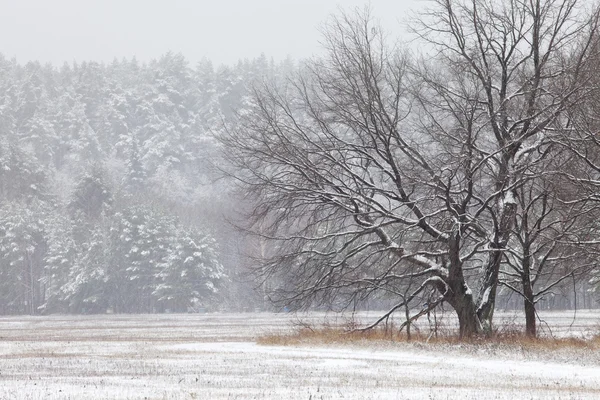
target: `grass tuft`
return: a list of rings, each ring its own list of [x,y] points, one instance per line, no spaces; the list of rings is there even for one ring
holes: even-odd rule
[[[497,332],[488,337],[459,338],[456,334],[447,330],[440,330],[435,334],[418,331],[411,334],[410,340],[405,332],[399,332],[395,329],[375,328],[366,331],[362,331],[345,327],[328,326],[317,328],[303,326],[296,328],[293,332],[286,334],[270,334],[259,337],[257,343],[264,345],[304,345],[357,344],[373,342],[391,342],[395,343],[408,342],[423,344],[458,344],[471,345],[476,347],[483,346],[499,346],[521,350],[544,351],[552,351],[574,349],[600,350],[600,334],[596,335],[589,339],[569,337],[560,338],[546,337],[528,337],[523,332],[505,330]]]

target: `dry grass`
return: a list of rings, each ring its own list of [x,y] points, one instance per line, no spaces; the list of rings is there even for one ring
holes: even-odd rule
[[[288,345],[311,344],[339,344],[369,341],[399,341],[406,340],[405,335],[392,332],[387,332],[381,329],[374,329],[366,331],[350,331],[343,328],[325,327],[323,328],[297,328],[294,332],[287,334],[270,334],[262,336],[257,339],[257,343],[264,345]]]
[[[408,342],[433,345],[452,344],[457,344],[475,346],[500,346],[522,350],[529,350],[550,351],[575,349],[596,351],[600,350],[600,333],[588,339],[569,337],[562,338],[542,337],[535,338],[526,336],[522,331],[510,330],[497,331],[490,337],[459,338],[456,333],[443,329],[434,334],[429,332],[425,333],[420,331],[412,332],[410,339],[404,331],[400,332],[393,328],[375,328],[364,331],[342,326],[328,326],[316,328],[308,326],[299,326],[292,333],[284,334],[270,334],[259,337],[256,343],[264,345],[308,345],[357,344],[373,342],[386,342],[397,343]]]

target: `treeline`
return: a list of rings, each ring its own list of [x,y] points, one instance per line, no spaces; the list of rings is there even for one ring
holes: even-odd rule
[[[55,313],[186,311],[190,308],[234,306],[251,291],[240,285],[236,278],[242,261],[238,255],[245,242],[222,220],[223,216],[233,216],[238,205],[223,182],[215,182],[215,143],[212,135],[243,109],[250,82],[285,68],[276,67],[264,57],[240,63],[233,67],[214,67],[206,60],[191,68],[182,55],[170,53],[145,65],[133,60],[116,61],[108,65],[93,62],[66,64],[59,68],[34,62],[23,65],[0,56],[0,313]]]

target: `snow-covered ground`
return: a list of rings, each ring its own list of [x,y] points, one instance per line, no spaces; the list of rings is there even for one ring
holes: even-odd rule
[[[292,329],[297,317],[289,314],[249,314],[161,315],[118,315],[75,317],[0,317],[0,399],[360,399],[600,399],[600,356],[584,348],[540,354],[524,349],[505,348],[497,346],[435,345],[396,343],[372,343],[320,346],[267,346],[254,344],[257,336],[272,333],[282,333]],[[556,335],[589,335],[599,331],[600,312],[579,311],[573,324],[573,313],[542,313],[541,316]],[[521,322],[520,318],[507,313],[499,315],[498,322],[510,327]],[[318,322],[326,321],[324,314],[311,314],[300,319]],[[343,324],[346,318],[329,316],[326,320]],[[358,316],[364,323],[375,316],[363,314]]]

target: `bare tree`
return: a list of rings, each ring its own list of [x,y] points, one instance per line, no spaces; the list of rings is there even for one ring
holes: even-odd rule
[[[589,258],[594,261],[598,260],[600,241],[597,235],[600,231],[598,223],[599,217],[596,209],[600,204],[600,120],[598,116],[600,112],[600,80],[599,75],[600,41],[596,41],[595,46],[595,56],[597,61],[589,64],[585,71],[585,77],[592,93],[568,112],[569,126],[565,133],[555,138],[555,143],[563,148],[573,156],[568,168],[562,168],[558,171],[563,183],[561,187],[561,199],[564,204],[571,207],[584,207],[588,209],[585,215],[586,234],[575,235],[572,239],[578,247],[582,248]],[[595,261],[592,265],[591,276],[585,276],[582,278],[588,280],[596,287],[600,276],[600,265]],[[568,192],[564,193],[564,186],[571,188]]]
[[[531,173],[532,167],[543,163],[553,153],[552,138],[564,131],[568,123],[565,113],[591,92],[585,72],[594,58],[597,27],[597,11],[590,15],[579,9],[577,0],[553,1],[528,0],[522,1],[463,1],[435,0],[433,8],[422,16],[414,31],[437,50],[441,73],[422,68],[423,83],[433,93],[421,97],[426,117],[422,131],[433,136],[446,135],[450,144],[452,140],[465,147],[465,167],[462,176],[475,190],[466,187],[467,196],[475,199],[463,209],[485,229],[485,235],[479,235],[485,242],[480,242],[489,254],[484,262],[476,301],[478,317],[488,330],[491,326],[500,267],[515,225],[518,207],[517,192],[537,176]]]
[[[515,225],[517,205],[516,191],[532,178],[524,167],[539,163],[549,155],[543,150],[553,131],[562,129],[562,114],[582,97],[586,89],[576,72],[588,61],[589,41],[595,30],[595,20],[577,20],[573,2],[459,2],[435,0],[432,11],[423,15],[419,35],[439,51],[433,56],[412,64],[401,50],[387,46],[381,29],[372,23],[368,12],[334,18],[323,34],[328,56],[309,62],[298,77],[281,86],[266,85],[254,91],[254,108],[244,116],[241,125],[223,138],[224,149],[240,183],[256,206],[249,221],[257,233],[272,244],[260,272],[279,285],[274,294],[287,303],[302,306],[312,302],[337,301],[346,304],[383,292],[399,299],[378,322],[424,295],[433,296],[424,308],[429,311],[445,301],[457,312],[462,337],[490,330],[501,264]]]
[[[555,289],[586,277],[596,264],[593,248],[588,245],[581,245],[582,241],[589,243],[594,237],[595,218],[598,214],[598,204],[587,199],[568,178],[556,172],[572,170],[574,157],[570,149],[555,148],[551,158],[540,166],[550,172],[547,176],[541,171],[529,171],[536,179],[529,180],[516,190],[517,209],[513,235],[508,244],[505,259],[506,268],[500,271],[500,283],[523,298],[526,324],[525,331],[528,336],[535,337],[537,333],[537,321],[536,304],[547,296],[555,294]]]

